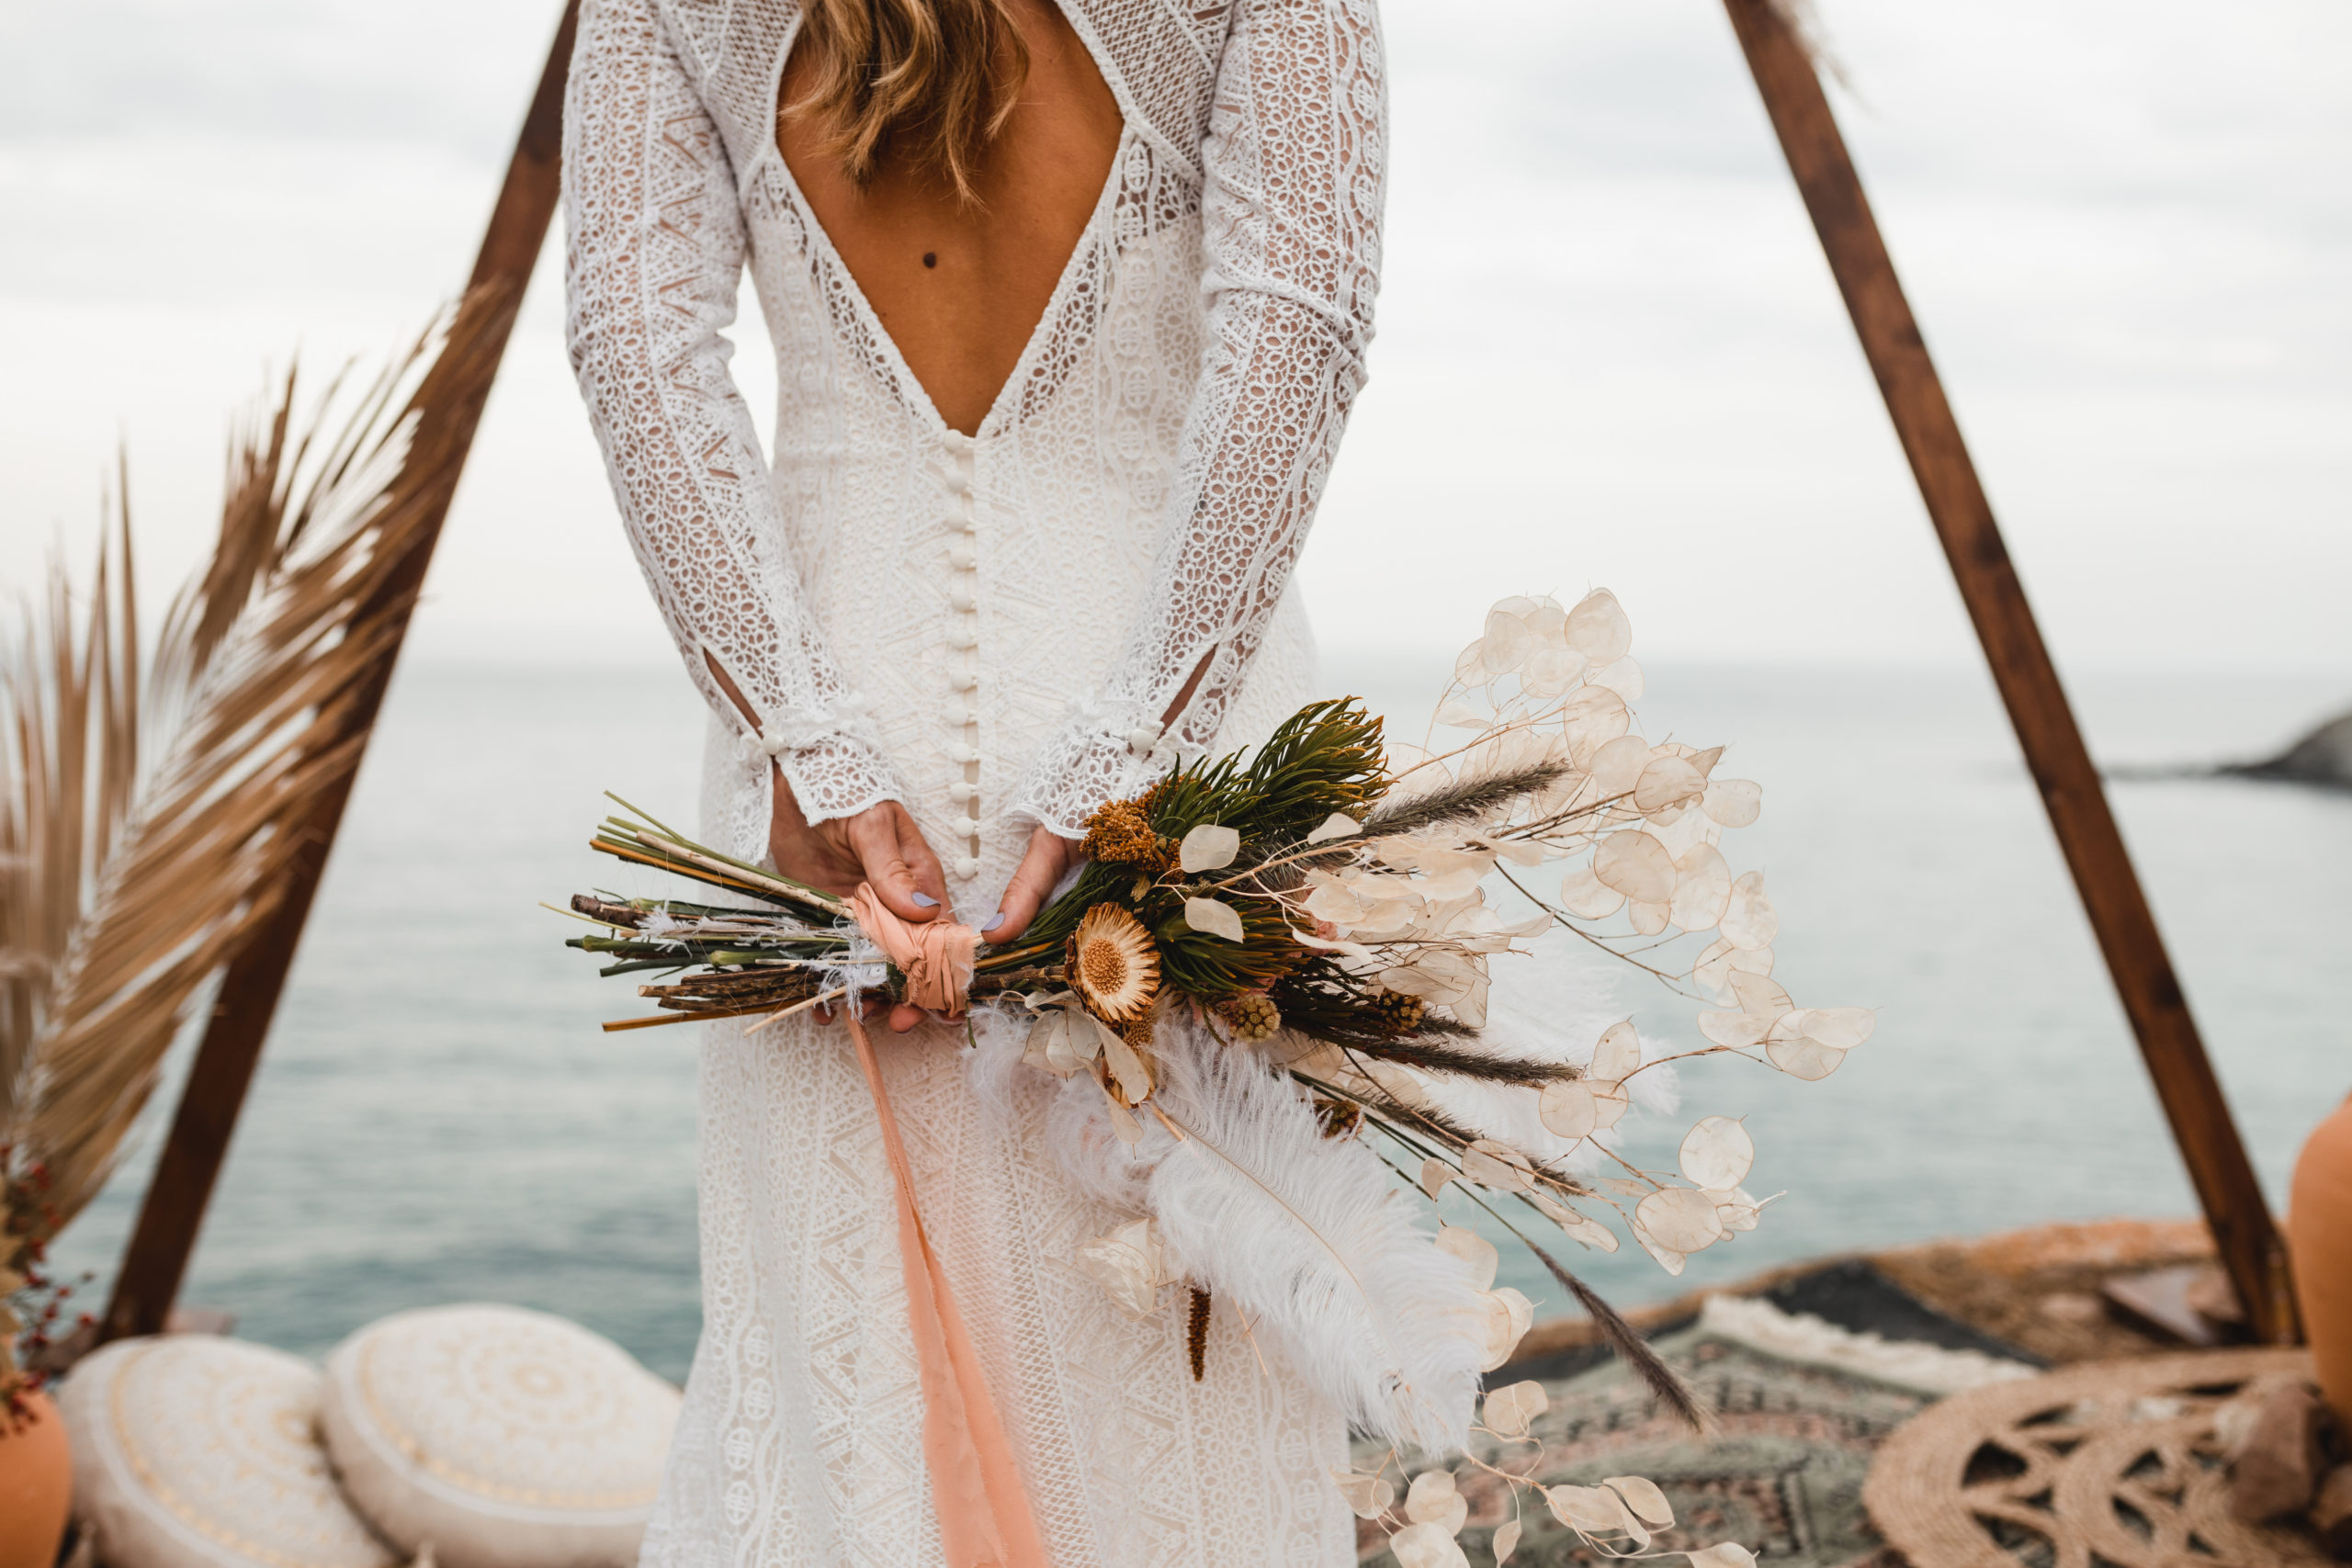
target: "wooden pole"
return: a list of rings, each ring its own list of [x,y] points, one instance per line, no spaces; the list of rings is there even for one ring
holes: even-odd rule
[[[567,0],[548,60],[525,119],[461,305],[436,359],[411,402],[420,423],[391,503],[424,507],[431,516],[417,543],[375,597],[354,612],[355,627],[374,620],[393,625],[386,651],[344,702],[344,722],[330,745],[353,742],[363,750],[388,687],[409,618],[558,198],[562,96],[576,29],[577,0]],[[291,864],[279,909],[231,962],[123,1258],[99,1332],[100,1341],[161,1331],[175,1300],[343,815],[356,771],[356,761],[297,829],[307,842]]]
[[[1777,0],[1724,0],[1727,11],[1910,464],[2216,1241],[2256,1335],[2266,1343],[2291,1343],[2299,1335],[2285,1250],[2224,1100],[2092,762],[1806,49]]]

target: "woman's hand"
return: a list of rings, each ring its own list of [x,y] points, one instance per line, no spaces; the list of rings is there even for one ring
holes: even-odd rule
[[[846,897],[862,883],[869,885],[890,912],[913,924],[938,918],[945,892],[942,865],[902,804],[885,801],[855,815],[809,826],[779,767],[772,777],[773,804],[769,837],[770,854],[779,875]],[[912,1029],[924,1016],[921,1009],[901,1002],[889,1010],[889,1027],[901,1033]],[[868,1012],[879,1010],[879,1004],[869,1004]]]
[[[993,945],[1008,945],[1016,940],[1043,907],[1064,874],[1080,858],[1079,842],[1059,837],[1042,826],[1035,829],[1023,858],[1012,878],[996,916],[980,929],[983,938]]]

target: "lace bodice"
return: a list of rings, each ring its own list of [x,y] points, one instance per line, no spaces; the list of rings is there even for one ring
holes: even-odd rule
[[[1087,813],[1213,741],[1275,616],[1363,371],[1379,261],[1385,96],[1370,0],[1062,0],[1120,105],[1126,128],[1102,197],[1019,367],[972,440],[944,427],[813,219],[775,144],[775,94],[798,14],[791,0],[587,0],[571,80],[565,158],[571,352],[632,542],[689,671],[753,759],[775,756],[811,821],[903,798],[959,877],[978,876],[984,837],[1034,821],[1075,837]],[[779,354],[779,408],[771,473],[727,365],[737,279],[748,257]],[[759,716],[752,734],[709,671],[726,670]]]

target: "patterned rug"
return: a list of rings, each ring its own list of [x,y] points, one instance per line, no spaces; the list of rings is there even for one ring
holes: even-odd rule
[[[1611,1474],[1644,1474],[1658,1483],[1674,1506],[1678,1528],[1658,1537],[1655,1549],[1671,1551],[1735,1540],[1770,1568],[1852,1568],[1885,1551],[1862,1508],[1860,1490],[1874,1450],[1898,1426],[1939,1398],[1937,1389],[2030,1372],[2022,1363],[1850,1333],[1815,1317],[1793,1317],[1756,1303],[1717,1311],[1718,1301],[1698,1323],[1653,1341],[1717,1416],[1715,1433],[1695,1439],[1614,1359],[1544,1383],[1551,1408],[1534,1426],[1546,1453],[1539,1482],[1591,1484]],[[1596,1568],[1606,1560],[1584,1548],[1530,1493],[1512,1568]],[[1457,1540],[1475,1568],[1491,1565],[1490,1535],[1511,1514],[1508,1488],[1465,1463],[1456,1467],[1457,1483],[1472,1511]],[[1385,1532],[1368,1520],[1358,1527],[1361,1561],[1391,1563]],[[1379,1462],[1379,1450],[1358,1450],[1357,1464],[1367,1471]],[[1507,1382],[1541,1369],[1511,1369],[1500,1376]]]

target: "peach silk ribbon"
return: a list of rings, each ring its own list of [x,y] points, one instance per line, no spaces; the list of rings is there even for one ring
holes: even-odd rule
[[[894,1177],[902,1266],[924,1404],[923,1443],[944,1556],[950,1568],[1047,1568],[1048,1561],[996,1407],[944,1269],[916,1211],[910,1169],[889,1104],[873,1044],[854,1003],[843,1010],[876,1108],[882,1137]],[[953,1017],[964,1011],[978,936],[971,928],[942,919],[914,926],[899,919],[862,883],[851,899],[852,917],[864,934],[907,976],[907,1002]]]

